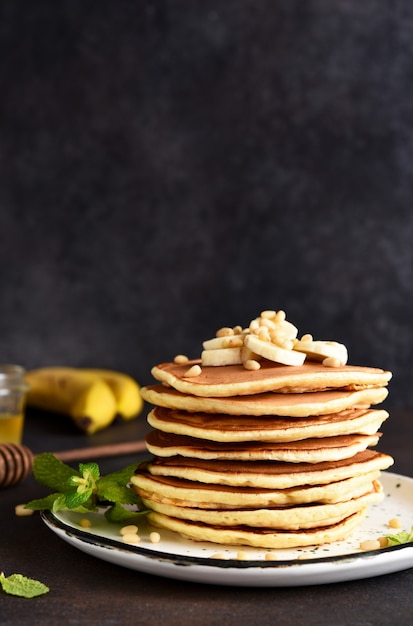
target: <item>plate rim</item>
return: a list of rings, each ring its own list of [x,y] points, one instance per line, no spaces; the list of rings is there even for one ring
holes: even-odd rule
[[[44,523],[55,532],[59,531],[82,543],[107,550],[114,550],[148,559],[166,562],[172,565],[183,566],[197,566],[211,568],[245,570],[268,569],[273,571],[291,569],[321,565],[339,564],[382,558],[389,554],[407,550],[413,550],[413,542],[378,549],[325,556],[307,556],[302,559],[279,559],[274,560],[254,559],[241,560],[232,558],[219,559],[208,556],[180,554],[152,549],[141,545],[124,543],[120,540],[100,535],[96,532],[76,527],[69,522],[63,520],[50,511],[41,511],[40,515]],[[384,470],[381,474],[394,479],[401,479],[413,483],[412,477],[390,472]],[[242,546],[230,546],[217,544],[217,549],[236,548],[242,551]]]

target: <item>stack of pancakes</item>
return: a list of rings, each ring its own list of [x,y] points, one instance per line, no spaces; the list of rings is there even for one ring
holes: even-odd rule
[[[373,449],[381,435],[379,429],[388,416],[387,411],[374,407],[386,398],[391,373],[381,369],[340,364],[330,368],[307,357],[302,365],[285,365],[261,358],[258,370],[246,369],[242,363],[219,366],[203,366],[201,359],[181,363],[163,363],[153,368],[152,374],[159,383],[142,388],[143,399],[156,406],[148,414],[148,422],[154,428],[147,437],[147,448],[153,457],[139,466],[132,480],[134,488],[150,511],[148,518],[151,525],[172,530],[192,540],[267,548],[287,548],[322,544],[346,538],[364,517],[368,506],[384,497],[379,479],[381,471],[392,465],[393,458]]]

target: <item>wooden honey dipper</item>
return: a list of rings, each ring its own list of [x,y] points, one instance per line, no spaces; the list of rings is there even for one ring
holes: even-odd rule
[[[0,444],[0,488],[9,487],[23,481],[31,473],[35,456],[27,446],[20,444]],[[120,456],[145,451],[146,445],[144,440],[139,440],[135,441],[109,445],[93,446],[76,449],[66,450],[52,453],[63,462],[79,461],[88,460],[92,458]]]

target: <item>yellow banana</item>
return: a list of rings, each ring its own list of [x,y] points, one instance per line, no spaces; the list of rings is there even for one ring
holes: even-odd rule
[[[124,373],[112,370],[92,368],[94,369],[84,369],[83,371],[98,375],[111,389],[116,399],[117,405],[117,415],[124,420],[130,420],[137,416],[143,409],[143,400],[140,393],[140,387],[134,378]]]
[[[117,413],[117,404],[115,396],[110,387],[103,379],[96,374],[74,368],[52,366],[29,371],[25,374],[29,388],[27,399],[27,405],[41,409],[67,415],[71,417],[77,427],[88,434],[92,434],[108,426],[114,419]]]

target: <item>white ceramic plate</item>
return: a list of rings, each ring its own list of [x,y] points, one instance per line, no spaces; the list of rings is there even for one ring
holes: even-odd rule
[[[211,584],[266,587],[314,585],[366,578],[403,570],[413,567],[413,543],[367,552],[359,550],[360,542],[396,532],[388,527],[388,520],[399,517],[403,530],[410,530],[413,524],[413,479],[385,471],[380,478],[386,495],[381,503],[369,507],[368,516],[348,540],[311,548],[272,550],[218,545],[187,540],[172,532],[160,530],[161,540],[158,544],[149,542],[149,534],[153,528],[147,528],[143,522],[139,526],[140,543],[133,545],[123,543],[119,532],[121,525],[107,523],[102,513],[87,514],[93,524],[90,529],[81,528],[79,520],[86,515],[65,511],[56,514],[42,513],[42,517],[47,526],[61,538],[79,550],[103,560],[138,571],[171,578]],[[265,560],[269,552],[277,560]],[[242,551],[244,557],[241,561],[237,554]],[[215,558],[218,553],[224,558]]]

